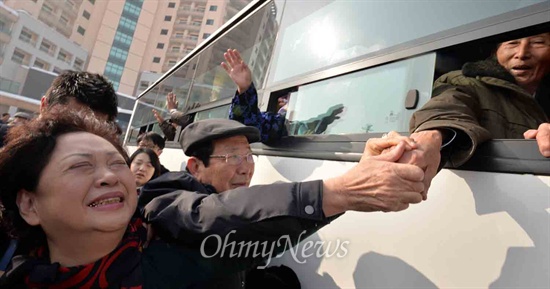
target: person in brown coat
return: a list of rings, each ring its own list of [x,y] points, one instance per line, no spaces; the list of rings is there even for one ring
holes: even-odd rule
[[[472,63],[466,63],[460,71],[453,71],[442,76],[435,82],[431,99],[419,110],[415,112],[410,122],[411,137],[416,141],[420,150],[424,151],[424,157],[419,157],[415,151],[406,152],[400,161],[407,163],[414,163],[425,169],[425,186],[427,190],[441,163],[441,157],[453,167],[457,167],[465,163],[473,154],[479,144],[494,138],[525,139],[536,139],[541,154],[546,157],[550,157],[550,32],[540,34],[504,42],[498,45],[495,53],[490,59]],[[392,133],[390,137],[399,135]]]

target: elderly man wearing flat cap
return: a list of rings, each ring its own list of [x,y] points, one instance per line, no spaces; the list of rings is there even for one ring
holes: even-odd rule
[[[0,127],[0,147],[3,147],[4,144],[4,140],[9,130],[9,128],[15,126],[23,124],[32,119],[31,115],[27,113],[23,112],[18,112],[14,114],[14,118],[12,122],[8,124],[1,124]]]
[[[254,171],[254,159],[249,144],[260,140],[259,131],[254,127],[247,127],[238,122],[225,119],[209,119],[195,122],[184,129],[180,138],[182,149],[189,158],[185,172],[169,172],[151,181],[143,187],[138,205],[146,220],[158,235],[177,240],[186,250],[190,249],[210,261],[214,258],[221,258],[223,266],[210,268],[210,272],[196,272],[210,276],[208,284],[196,284],[197,288],[243,288],[245,283],[241,272],[254,266],[267,257],[247,251],[220,254],[218,239],[229,243],[247,242],[273,244],[275,253],[284,251],[276,241],[285,236],[294,244],[310,235],[344,212],[350,210],[369,212],[380,211],[387,212],[405,210],[410,204],[422,202],[424,172],[414,165],[393,163],[407,150],[415,149],[416,144],[407,138],[395,138],[372,140],[366,148],[362,158],[356,166],[342,175],[323,180],[291,183],[280,183],[248,187]],[[156,280],[158,286],[171,284],[180,275],[173,264],[185,263],[175,255],[158,253],[166,260],[166,268],[157,268],[158,271],[167,272],[162,280]],[[372,149],[381,150],[396,145],[389,153],[372,157]],[[197,270],[195,265],[188,270]],[[149,246],[155,245],[154,239]]]

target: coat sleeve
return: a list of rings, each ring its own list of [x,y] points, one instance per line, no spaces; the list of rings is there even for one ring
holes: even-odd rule
[[[455,130],[458,134],[457,138],[448,146],[442,151],[443,157],[449,161],[452,167],[457,167],[465,163],[473,154],[479,144],[490,139],[490,132],[479,124],[478,117],[481,113],[477,92],[472,86],[464,85],[459,85],[450,77],[445,75],[436,81],[433,88],[432,97],[422,108],[414,113],[410,121],[410,133],[441,128],[450,128]]]
[[[172,141],[176,138],[175,137],[176,128],[175,128],[166,120],[159,124],[161,131],[162,131],[166,138],[166,140]]]
[[[174,123],[175,123],[183,128],[184,128],[188,125],[193,122],[194,116],[194,114],[190,114],[183,112],[179,111],[175,111],[170,113],[170,118],[173,124]]]
[[[196,183],[190,183],[189,175],[168,174],[168,178],[164,181],[165,187],[158,181],[144,193],[150,195],[145,200],[140,194],[140,201],[145,204],[144,211],[145,220],[152,225],[162,242],[154,242],[148,248],[151,257],[164,259],[161,263],[151,259],[153,264],[165,264],[167,259],[174,259],[169,268],[184,268],[190,264],[191,268],[202,267],[197,274],[192,276],[198,280],[205,280],[215,277],[219,277],[221,273],[229,274],[250,268],[290,248],[330,222],[336,217],[326,218],[322,210],[322,181],[314,181],[299,183],[279,183],[235,189],[219,194],[201,193],[201,187]],[[170,249],[164,258],[154,252],[155,244]],[[170,191],[166,186],[181,187],[184,181],[189,188],[195,186],[196,191],[184,190]],[[161,244],[175,244],[175,246]],[[167,274],[176,276],[179,274]]]
[[[229,118],[240,122],[248,126],[253,126],[259,129],[261,136],[261,142],[266,143],[276,141],[287,135],[287,131],[285,125],[285,116],[277,113],[269,112],[260,112],[258,105],[258,99],[257,92],[253,83],[245,92],[241,94],[236,93],[233,99],[230,107]]]
[[[228,236],[231,240],[252,241],[276,241],[281,237],[287,235],[293,240],[302,239],[329,223],[332,219],[326,218],[322,210],[322,181],[312,181],[300,183],[279,183],[234,189],[220,194],[206,194],[184,190],[179,190],[157,196],[147,203],[144,208],[144,214],[145,220],[166,237],[172,238],[189,246],[197,247],[204,239],[213,234],[223,237]]]

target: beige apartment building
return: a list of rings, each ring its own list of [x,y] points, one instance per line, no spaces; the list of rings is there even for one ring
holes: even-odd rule
[[[119,0],[115,1],[101,0],[4,0],[4,4],[16,10],[25,10],[30,15],[40,20],[82,47],[89,53],[84,70],[103,74],[111,80],[118,92],[135,96],[140,80],[141,72],[163,73],[174,65],[183,57],[250,2],[249,0]]]

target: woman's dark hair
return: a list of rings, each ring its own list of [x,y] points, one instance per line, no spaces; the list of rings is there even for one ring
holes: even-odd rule
[[[152,177],[149,181],[159,176],[160,176],[160,170],[161,172],[160,166],[160,162],[158,157],[155,152],[151,149],[147,148],[138,148],[130,157],[130,165],[137,156],[142,153],[146,153],[149,157],[152,164],[155,170],[153,175]]]
[[[85,110],[80,112],[56,110],[48,113],[23,125],[11,128],[7,135],[5,145],[0,151],[0,178],[2,182],[0,189],[0,202],[4,208],[0,215],[0,226],[11,237],[20,240],[20,244],[26,244],[25,248],[32,248],[36,246],[45,244],[45,234],[39,226],[31,226],[24,221],[19,212],[16,202],[17,193],[23,189],[31,192],[35,192],[39,182],[41,174],[49,161],[56,145],[58,136],[74,132],[87,132],[101,137],[110,142],[120,153],[129,165],[128,156],[120,143],[113,124],[96,119],[90,112]]]

